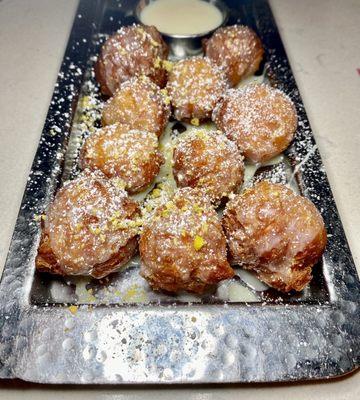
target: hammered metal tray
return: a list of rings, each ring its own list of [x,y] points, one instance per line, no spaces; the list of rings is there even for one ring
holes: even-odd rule
[[[347,373],[359,367],[360,355],[359,281],[327,179],[302,102],[267,1],[226,1],[230,14],[228,24],[241,23],[251,26],[260,36],[266,51],[264,68],[267,81],[288,93],[296,105],[299,118],[298,128],[294,142],[277,165],[264,166],[258,170],[255,179],[260,179],[265,176],[286,183],[296,182],[296,189],[313,201],[323,215],[328,233],[328,244],[322,259],[314,269],[314,280],[301,294],[281,295],[275,291],[253,286],[239,272],[235,281],[252,295],[246,298],[226,297],[216,294],[206,297],[153,295],[144,284],[140,291],[136,263],[102,282],[65,279],[35,272],[34,260],[40,237],[40,223],[33,218],[42,213],[62,182],[77,173],[77,154],[82,139],[79,127],[82,109],[79,105],[86,94],[97,94],[92,72],[94,60],[105,37],[124,25],[133,23],[135,2],[108,0],[81,0],[76,16],[22,204],[0,286],[0,378],[20,378],[31,382],[52,383],[101,384],[263,382],[304,380],[335,377]]]

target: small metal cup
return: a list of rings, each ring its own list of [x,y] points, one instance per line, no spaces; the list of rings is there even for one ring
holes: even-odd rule
[[[228,10],[225,4],[220,0],[203,0],[210,3],[218,8],[222,14],[223,19],[221,24],[215,28],[209,31],[198,34],[188,35],[179,35],[175,34],[171,35],[167,33],[160,32],[170,49],[170,57],[174,59],[181,59],[186,57],[198,55],[202,53],[202,39],[209,37],[218,27],[225,25],[228,19]],[[143,9],[150,3],[157,0],[140,0],[135,10],[135,16],[139,23],[143,24],[140,17]]]

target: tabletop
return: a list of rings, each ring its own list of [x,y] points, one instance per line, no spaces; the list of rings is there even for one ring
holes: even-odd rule
[[[347,0],[340,2],[333,0],[302,0],[270,0],[271,5],[316,139],[358,271],[360,271],[360,212],[358,200],[360,196],[360,94],[360,2],[356,0]],[[77,0],[0,0],[0,126],[0,222],[0,272],[2,271],[23,193],[41,132],[77,6]],[[34,399],[62,398],[112,399],[165,398],[214,399],[234,399],[240,396],[249,399],[311,399],[316,395],[317,400],[360,399],[360,373],[354,373],[347,377],[328,381],[308,383],[262,385],[252,385],[145,387],[65,387],[29,384],[18,381],[0,381],[0,399],[18,399],[25,394]]]

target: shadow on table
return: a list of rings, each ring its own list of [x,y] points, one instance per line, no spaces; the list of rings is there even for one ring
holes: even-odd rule
[[[41,389],[69,391],[71,390],[80,392],[87,389],[103,389],[107,391],[116,390],[117,392],[120,388],[122,391],[129,390],[139,391],[142,390],[153,391],[161,389],[171,390],[192,389],[209,389],[214,388],[218,389],[222,388],[226,389],[247,388],[252,388],[256,389],[265,388],[279,388],[284,387],[319,384],[325,384],[343,381],[355,375],[359,372],[359,368],[341,376],[327,379],[287,382],[261,383],[244,383],[238,384],[234,383],[214,384],[154,384],[132,385],[128,384],[120,385],[84,385],[66,384],[62,385],[58,384],[53,385],[49,384],[30,383],[19,379],[10,379],[0,380],[0,389],[29,390],[35,389],[37,390]]]

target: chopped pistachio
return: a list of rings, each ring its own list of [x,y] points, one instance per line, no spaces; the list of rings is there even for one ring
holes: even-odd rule
[[[112,182],[117,188],[121,189],[125,189],[126,187],[126,182],[124,181],[120,178],[112,178]],[[119,156],[118,153],[117,156]]]
[[[156,198],[160,197],[161,193],[161,190],[157,188],[155,188],[152,192],[152,197]]]
[[[173,68],[173,64],[172,62],[167,60],[163,60],[162,63],[163,67],[166,71],[171,72]]]
[[[82,229],[83,225],[82,223],[77,223],[75,226],[75,231],[78,232]]]
[[[76,314],[78,310],[78,306],[74,305],[72,305],[68,307],[68,309],[71,313],[71,314],[75,315]]]
[[[151,44],[155,47],[159,47],[160,45],[158,42],[153,39],[151,35],[148,36],[150,36],[150,40]]]
[[[201,236],[197,235],[196,235],[194,239],[193,244],[195,250],[198,251],[205,245],[205,241],[204,240]]]
[[[200,122],[198,118],[192,118],[190,122],[191,124],[195,126],[199,126]]]
[[[101,229],[99,227],[95,228],[91,226],[89,226],[89,230],[92,234],[99,235],[101,233]]]
[[[163,218],[164,217],[168,217],[169,215],[169,210],[165,209],[167,210],[163,210],[161,214]]]
[[[172,201],[168,201],[166,204],[167,211],[168,210],[173,210],[175,207],[174,203]]]
[[[161,66],[161,59],[158,57],[157,57],[154,62],[154,67],[156,68],[160,68]]]
[[[194,210],[197,214],[201,215],[204,210],[204,209],[197,204],[196,203],[193,207]]]

